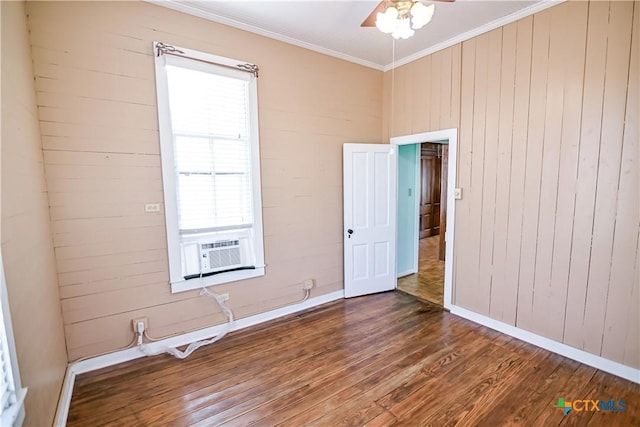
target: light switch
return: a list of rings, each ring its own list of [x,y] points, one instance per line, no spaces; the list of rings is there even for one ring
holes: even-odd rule
[[[145,204],[145,212],[149,213],[160,212],[160,204],[158,203],[154,203],[156,204]]]
[[[454,198],[457,200],[461,200],[462,198],[462,189],[460,188],[455,188],[454,191]]]

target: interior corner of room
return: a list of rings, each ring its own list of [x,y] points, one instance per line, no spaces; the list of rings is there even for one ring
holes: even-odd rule
[[[165,358],[145,356],[232,333],[209,347],[247,345],[242,354],[259,364],[243,337],[256,338],[266,355],[296,327],[310,336],[331,331],[335,321],[352,316],[358,324],[358,351],[378,346],[401,358],[404,349],[375,334],[375,316],[404,324],[386,325],[405,339],[413,357],[446,357],[445,351],[418,347],[417,330],[430,331],[434,346],[460,346],[486,364],[479,374],[490,376],[491,353],[508,348],[499,361],[516,360],[507,374],[516,378],[533,364],[551,361],[537,409],[566,390],[580,373],[588,380],[572,399],[604,399],[607,392],[627,393],[629,421],[640,422],[640,254],[638,131],[640,6],[638,1],[528,2],[505,20],[389,62],[387,54],[407,40],[392,41],[390,34],[365,33],[385,45],[386,53],[377,62],[306,42],[199,8],[198,2],[124,2],[0,1],[1,58],[0,225],[3,325],[1,351],[13,381],[12,401],[24,410],[11,416],[17,426],[65,425],[76,375],[152,371]],[[171,47],[239,61],[229,75],[247,72],[239,80],[257,79],[255,112],[259,149],[241,154],[250,171],[179,169],[164,163],[157,71],[159,41]],[[397,376],[390,370],[405,363],[377,365],[374,353],[348,353],[343,347],[331,362],[370,367],[391,382],[356,397],[357,380],[330,401],[342,409],[332,414],[309,405],[304,416],[276,408],[271,419],[256,406],[248,416],[227,400],[235,420],[337,424],[353,413],[375,415],[381,425],[410,421],[421,412],[416,405],[400,414],[363,397],[371,396],[397,409],[389,394],[411,379],[428,380],[414,364]],[[183,177],[257,177],[257,189],[238,202],[260,207],[249,220],[237,220],[230,229],[223,223],[170,227],[167,170],[175,172],[173,186]],[[202,256],[246,244],[257,245],[253,258],[240,252],[223,279],[211,263],[203,270]],[[378,2],[336,2],[332,7],[353,7],[366,17]],[[303,387],[315,371],[304,371],[297,385],[293,368],[282,381]],[[110,420],[140,421],[122,404]],[[224,410],[202,406],[197,423]],[[325,340],[318,335],[318,346],[348,345],[348,339]],[[465,416],[471,412],[460,400],[453,408]],[[308,339],[309,355],[325,354]],[[173,132],[170,139],[203,137]],[[467,371],[455,364],[444,376]],[[268,390],[276,381],[250,385]],[[283,335],[266,339],[259,331]],[[567,375],[564,383],[553,382],[557,375]],[[474,349],[460,337],[473,337]]]

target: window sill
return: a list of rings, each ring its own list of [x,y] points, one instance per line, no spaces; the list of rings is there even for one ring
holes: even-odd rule
[[[4,410],[0,418],[0,425],[5,426],[10,426],[17,427],[22,425],[25,416],[24,403],[25,397],[28,389],[24,388],[16,392],[16,397],[17,401],[8,408]]]
[[[171,283],[171,292],[175,293],[198,289],[205,287],[213,286],[236,281],[244,280],[257,277],[264,276],[265,272],[264,267],[257,267],[256,269],[250,270],[239,270],[201,278],[197,278],[186,280],[180,280]]]

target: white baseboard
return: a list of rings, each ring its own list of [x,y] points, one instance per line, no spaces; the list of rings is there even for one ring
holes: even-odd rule
[[[409,270],[405,271],[402,272],[398,273],[397,274],[397,278],[399,278],[413,274],[417,273],[417,271],[415,270]]]
[[[454,305],[449,309],[451,313],[529,343],[555,353],[636,383],[640,383],[640,370],[619,363],[570,346],[530,332]]]
[[[92,371],[139,358],[146,357],[146,354],[136,347],[119,351],[69,364],[63,384],[54,423],[55,427],[65,427],[76,375]],[[323,304],[344,298],[344,291],[342,290],[315,297],[303,302],[236,320],[232,326],[231,331],[239,330],[275,319]],[[150,352],[159,351],[166,347],[177,347],[215,336],[223,329],[224,324],[180,335],[156,342],[148,344],[147,348]]]
[[[53,424],[53,427],[62,427],[66,426],[67,419],[76,375],[71,368],[72,364],[69,364],[66,371],[61,390],[57,408]]]

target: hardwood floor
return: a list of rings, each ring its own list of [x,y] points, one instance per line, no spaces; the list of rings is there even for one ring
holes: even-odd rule
[[[233,333],[217,343],[199,350],[182,362],[167,355],[137,360],[77,377],[68,418],[68,426],[129,425],[142,426],[248,426],[339,426],[444,425],[487,426],[514,425],[538,426],[559,425],[640,425],[640,386],[618,378],[457,317],[403,293],[392,292],[333,302],[314,309]],[[566,416],[554,406],[560,397],[566,400],[599,399],[626,400],[627,411],[617,413],[599,412],[571,412]]]
[[[419,252],[418,273],[403,277],[398,280],[398,289],[404,292],[426,301],[442,306],[444,305],[444,261],[440,261],[438,257],[439,251],[439,235],[430,237],[419,240]]]

